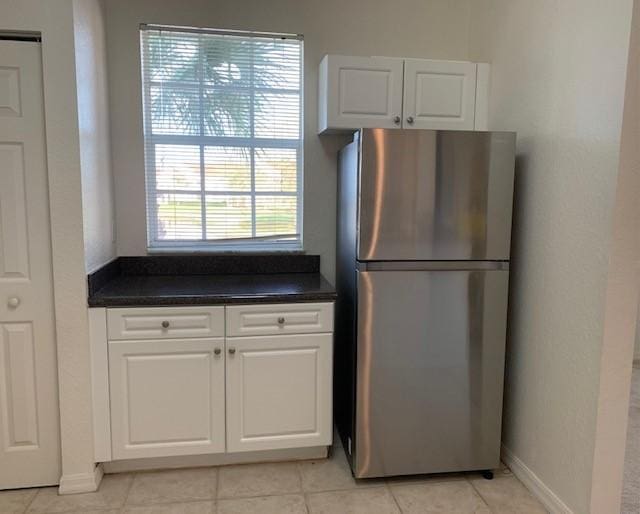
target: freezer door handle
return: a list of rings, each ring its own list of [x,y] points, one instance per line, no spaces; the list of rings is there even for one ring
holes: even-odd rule
[[[505,271],[509,271],[509,261],[359,261],[356,267],[358,271],[472,271],[476,270],[485,271],[490,271],[494,270]]]

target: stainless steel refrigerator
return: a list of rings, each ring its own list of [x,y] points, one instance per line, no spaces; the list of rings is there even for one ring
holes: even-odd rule
[[[336,422],[355,477],[372,477],[471,470],[490,470],[499,464],[514,169],[515,133],[498,132],[362,129],[339,154],[337,282],[334,401]]]

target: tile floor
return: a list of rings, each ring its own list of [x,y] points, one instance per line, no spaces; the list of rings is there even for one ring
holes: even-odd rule
[[[0,514],[30,513],[137,514],[390,514],[500,513],[535,514],[547,512],[506,468],[497,470],[493,481],[484,480],[479,474],[460,474],[367,481],[357,481],[352,478],[342,447],[336,446],[328,460],[232,466],[110,475],[104,477],[99,492],[58,497],[56,488],[47,488],[0,492]]]
[[[640,513],[640,362],[634,362],[631,391],[631,398],[630,402],[625,459],[625,469],[622,499],[621,514],[636,514]]]

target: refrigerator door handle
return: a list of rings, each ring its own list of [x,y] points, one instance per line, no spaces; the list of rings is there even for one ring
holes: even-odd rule
[[[509,261],[476,261],[467,260],[463,261],[357,261],[356,270],[361,271],[446,271],[488,270],[486,271],[496,270],[505,271],[509,270]]]

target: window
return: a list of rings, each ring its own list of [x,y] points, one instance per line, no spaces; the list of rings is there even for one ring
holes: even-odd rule
[[[232,32],[146,25],[141,27],[142,72],[147,205],[148,247],[152,250],[272,250],[301,248],[302,206],[302,64],[303,43],[299,36]]]

